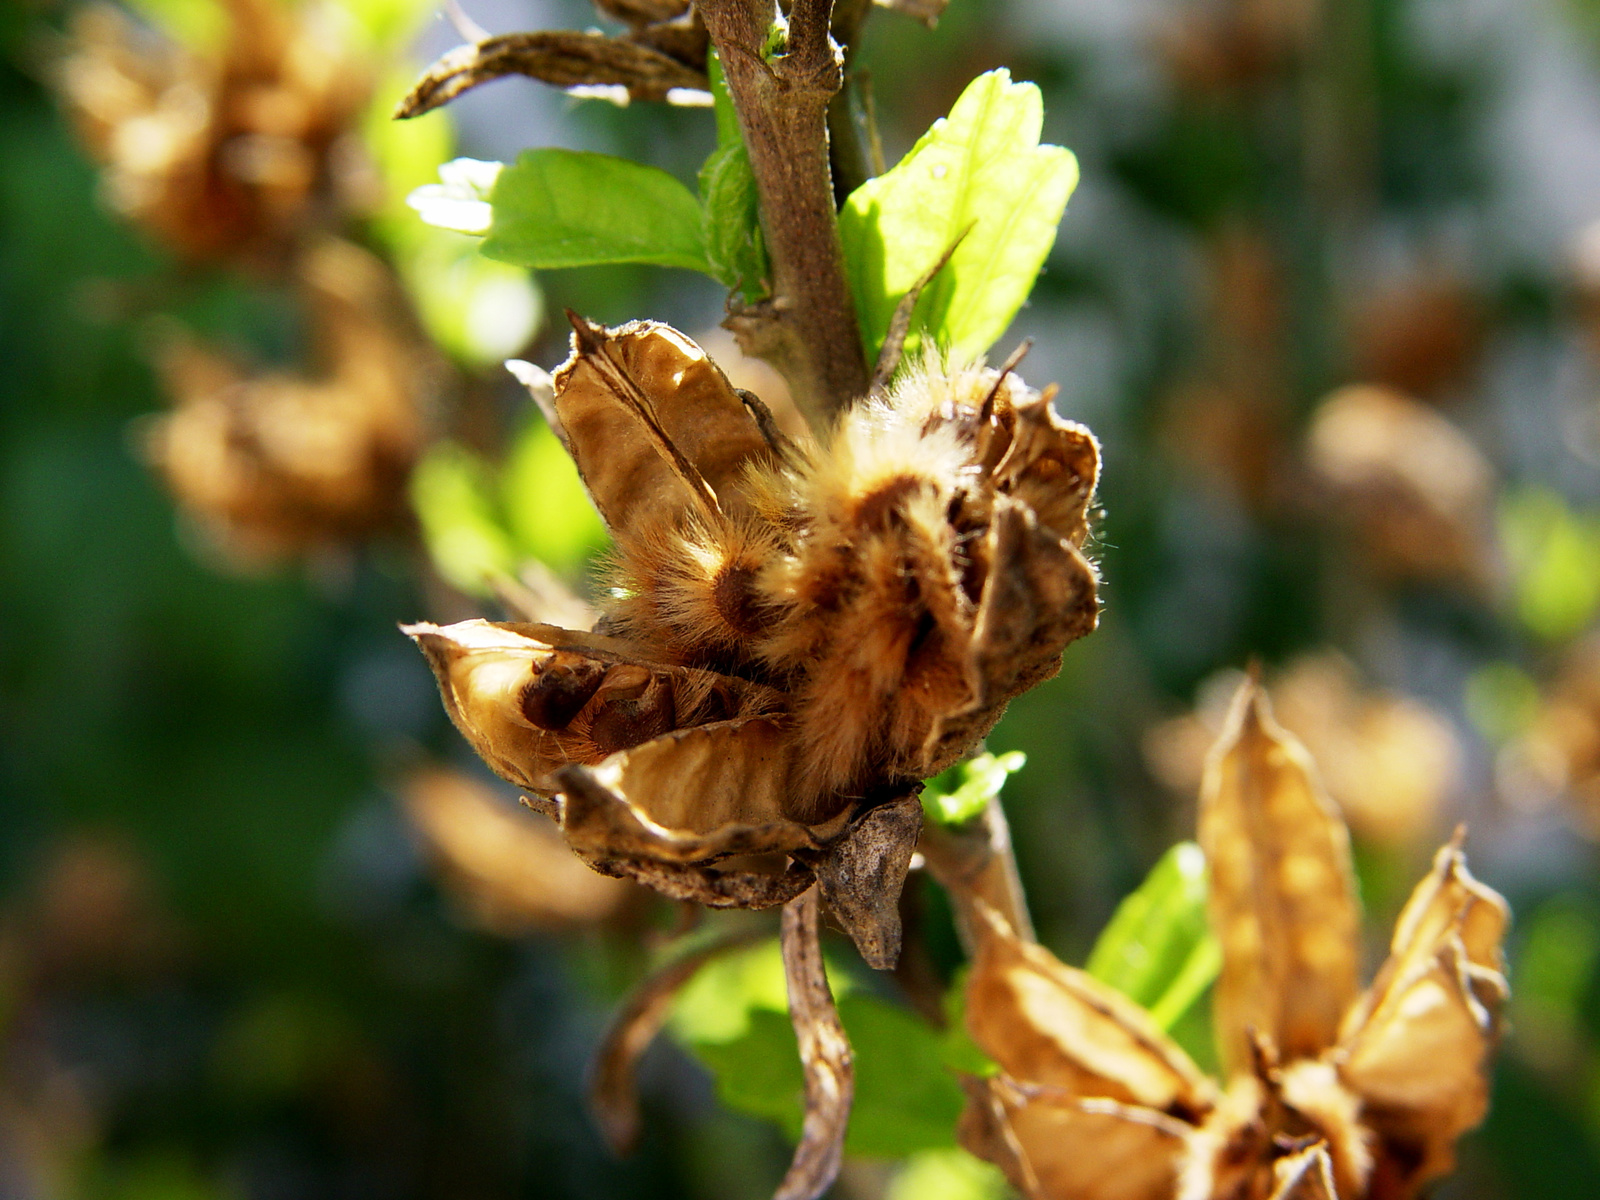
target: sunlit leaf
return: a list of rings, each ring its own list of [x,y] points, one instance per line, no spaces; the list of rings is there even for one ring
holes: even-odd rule
[[[741,289],[747,302],[753,302],[766,293],[763,281],[769,268],[760,226],[756,184],[718,59],[713,52],[708,60],[719,142],[700,170],[700,190],[705,209],[705,235],[707,255],[715,276],[728,287]]]
[[[571,458],[544,421],[536,419],[523,428],[511,447],[502,472],[501,495],[508,526],[520,551],[559,571],[575,570],[608,542],[605,528],[588,497]]]
[[[998,1169],[960,1149],[937,1149],[919,1152],[911,1156],[894,1178],[884,1195],[886,1200],[1000,1200],[1008,1194],[1005,1178]]]
[[[1032,83],[1014,84],[1004,69],[983,74],[970,84],[947,117],[935,123],[896,167],[852,192],[840,214],[840,231],[868,360],[875,360],[896,303],[965,230],[965,239],[919,300],[913,317],[912,338],[923,332],[967,355],[983,354],[1003,333],[1027,297],[1053,243],[1062,213],[1079,175],[1076,160],[1065,148],[1037,143],[1043,118],[1040,90]]]
[[[1499,516],[1501,534],[1513,571],[1517,615],[1525,626],[1541,638],[1559,642],[1583,629],[1600,609],[1600,515],[1574,513],[1556,493],[1540,489],[1529,489],[1509,495],[1501,504]]]
[[[1169,1030],[1215,979],[1220,969],[1220,949],[1206,918],[1207,875],[1204,854],[1196,843],[1184,841],[1165,853],[1137,890],[1124,899],[1096,943],[1087,963],[1087,971],[1145,1007],[1160,1027]]]
[[[719,1098],[727,1107],[778,1122],[791,1138],[800,1133],[803,1105],[803,1082],[795,1036],[789,1020],[781,961],[772,942],[711,965],[678,998],[671,1024],[672,1031],[715,1076]],[[854,1048],[855,1096],[846,1148],[852,1154],[891,1157],[954,1144],[954,1126],[963,1104],[960,1090],[948,1068],[944,1036],[906,1010],[851,988],[842,970],[830,969],[839,1012]]]
[[[440,442],[427,454],[413,471],[410,484],[411,501],[419,519],[427,548],[437,570],[449,583],[469,593],[487,594],[486,579],[514,571],[516,557],[511,539],[497,519],[494,509],[492,473],[482,459],[455,443]]]
[[[496,364],[524,349],[540,325],[544,317],[543,296],[530,274],[523,269],[484,258],[477,251],[477,239],[431,227],[417,241],[403,262],[403,273],[425,327],[434,340],[462,362],[481,367]]]
[[[551,148],[527,151],[501,173],[492,192],[493,218],[482,250],[489,257],[534,268],[576,267],[610,263],[647,263],[714,273],[707,258],[701,203],[680,181],[662,170],[608,155]]]
[[[922,797],[924,812],[928,818],[945,825],[961,825],[977,817],[993,797],[998,796],[1009,776],[1021,770],[1026,761],[1026,755],[1018,750],[997,756],[986,753],[951,768],[926,784]]]

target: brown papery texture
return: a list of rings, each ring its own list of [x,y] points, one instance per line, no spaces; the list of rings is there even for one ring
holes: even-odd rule
[[[1209,918],[1223,945],[1223,968],[1215,990],[1216,1035],[1225,1068],[1231,1075],[1251,1069],[1251,1033],[1269,1038],[1283,1059],[1314,1056],[1333,1042],[1342,1015],[1358,991],[1359,918],[1346,829],[1326,797],[1305,749],[1274,722],[1265,693],[1252,679],[1240,687],[1224,731],[1207,764],[1200,800],[1199,839],[1210,865]]]

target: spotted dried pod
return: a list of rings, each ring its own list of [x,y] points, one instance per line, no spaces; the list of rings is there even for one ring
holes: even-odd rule
[[[422,442],[432,361],[417,348],[386,267],[348,243],[327,242],[306,255],[299,270],[319,339],[320,373],[309,376],[280,373],[251,375],[224,356],[190,339],[167,346],[161,365],[174,410],[147,425],[142,447],[181,505],[228,560],[244,567],[340,546],[400,522],[405,511],[405,482]]]
[[[926,357],[895,388],[860,401],[818,437],[790,438],[757,396],[736,390],[696,343],[666,326],[644,321],[609,330],[574,317],[573,355],[554,375],[548,410],[615,542],[610,597],[591,634],[479,622],[409,629],[427,652],[455,723],[499,774],[548,799],[572,845],[600,871],[637,877],[670,894],[720,905],[782,904],[819,879],[823,896],[874,965],[889,966],[899,949],[897,897],[920,824],[917,783],[970,753],[1015,695],[1057,671],[1063,646],[1096,624],[1095,574],[1082,552],[1099,464],[1094,439],[1008,373]]]
[[[1390,957],[1371,984],[1328,1023],[1330,1002],[1346,993],[1358,932],[1345,916],[1348,862],[1336,818],[1318,802],[1306,755],[1271,722],[1255,682],[1246,680],[1234,702],[1232,720],[1209,764],[1201,817],[1226,861],[1211,883],[1225,966],[1213,1016],[1229,1073],[1219,1089],[1136,1007],[1017,935],[990,913],[968,987],[967,1020],[974,1038],[1002,1069],[991,1079],[970,1081],[962,1144],[1001,1166],[1030,1200],[1409,1200],[1453,1166],[1455,1141],[1483,1117],[1487,1103],[1486,1070],[1506,992],[1500,948],[1508,917],[1504,901],[1467,872],[1460,835],[1441,849],[1397,922]],[[1239,838],[1265,847],[1228,847]]]
[[[312,3],[293,10],[268,0],[228,0],[221,50],[206,58],[164,42],[109,5],[91,4],[75,16],[72,49],[58,69],[59,86],[86,146],[103,167],[103,189],[112,206],[175,252],[192,260],[246,260],[280,266],[288,244],[331,211],[354,202],[359,194],[348,139],[370,93],[370,77],[341,35],[338,23]]]

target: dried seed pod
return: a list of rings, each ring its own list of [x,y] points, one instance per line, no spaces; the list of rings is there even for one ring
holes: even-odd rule
[[[1017,936],[991,912],[986,913],[967,998],[968,1028],[1004,1074],[968,1082],[969,1104],[960,1129],[963,1146],[999,1165],[1030,1200],[1409,1200],[1452,1165],[1455,1139],[1482,1119],[1487,1104],[1486,1068],[1506,990],[1499,949],[1508,917],[1503,900],[1467,873],[1458,838],[1443,847],[1397,923],[1390,960],[1332,1029],[1324,1018],[1357,955],[1356,927],[1346,914],[1347,850],[1320,802],[1306,756],[1272,725],[1254,681],[1246,681],[1235,700],[1230,725],[1212,760],[1201,824],[1235,861],[1213,866],[1214,920],[1223,941],[1224,966],[1214,1019],[1231,1069],[1221,1094],[1136,1007]],[[1319,921],[1343,943],[1317,941]],[[1240,838],[1262,847],[1260,852],[1227,845]],[[1244,982],[1262,994],[1240,995]]]
[[[267,0],[228,0],[223,48],[216,59],[201,59],[161,41],[106,4],[82,9],[74,23],[74,48],[59,69],[59,84],[86,146],[104,166],[103,188],[112,206],[183,257],[198,260],[241,258],[278,264],[288,243],[326,208],[353,200],[344,141],[366,103],[370,79],[332,24],[309,5],[297,14]]]
[[[597,875],[576,858],[555,829],[540,816],[505,805],[487,786],[459,772],[435,768],[421,771],[408,780],[404,788],[405,808],[450,891],[460,899],[474,922],[494,933],[515,937],[529,931],[598,923],[616,916],[633,896],[649,895],[627,883]]]
[[[1493,485],[1493,470],[1470,440],[1437,412],[1400,393],[1382,387],[1354,386],[1341,389],[1323,401],[1313,418],[1307,441],[1311,468],[1334,496],[1341,518],[1352,527],[1371,566],[1380,573],[1404,579],[1448,580],[1480,584],[1491,578],[1493,561],[1490,514]]]
[[[1322,789],[1308,754],[1273,721],[1266,694],[1249,679],[1238,691],[1227,725],[1208,762],[1200,799],[1199,840],[1211,869],[1210,920],[1224,948],[1224,967],[1215,989],[1218,1036],[1223,1062],[1232,1073],[1246,1069],[1253,1056],[1248,1031],[1269,1037],[1284,1059],[1314,1055],[1333,1041],[1340,1019],[1357,992],[1359,925],[1346,829]]]
[[[611,596],[591,634],[481,622],[410,628],[428,655],[455,723],[499,774],[551,800],[571,845],[600,871],[637,877],[670,894],[714,904],[756,906],[786,902],[819,879],[824,897],[873,966],[890,966],[900,944],[896,899],[920,825],[917,783],[969,753],[1015,695],[1056,672],[1064,646],[1096,625],[1095,574],[1082,553],[1099,462],[1095,440],[1010,374],[925,357],[890,391],[858,402],[823,437],[791,439],[757,397],[736,391],[699,346],[668,326],[640,321],[612,331],[574,317],[574,350],[544,401],[616,543]]]
[[[350,244],[328,242],[305,256],[299,271],[320,340],[320,372],[310,377],[285,374],[247,375],[227,359],[191,341],[169,345],[161,363],[175,411],[148,424],[143,448],[180,503],[231,561],[246,566],[345,544],[400,521],[405,510],[404,483],[422,443],[431,361],[418,349],[393,293],[393,281],[379,262]]]

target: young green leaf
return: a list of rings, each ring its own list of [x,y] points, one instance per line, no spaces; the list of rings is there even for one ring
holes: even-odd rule
[[[699,176],[705,208],[705,244],[712,275],[726,286],[742,290],[746,302],[754,302],[766,294],[767,257],[759,223],[756,184],[745,147],[739,142],[718,146],[707,159]]]
[[[1092,950],[1086,968],[1089,974],[1114,987],[1149,1010],[1162,1029],[1169,1029],[1193,1004],[1218,975],[1221,959],[1219,946],[1206,917],[1207,871],[1204,854],[1196,843],[1184,841],[1166,852],[1137,890],[1123,901]]]
[[[715,273],[707,257],[701,204],[683,184],[664,171],[608,155],[549,148],[527,151],[501,172],[491,193],[492,219],[482,250],[486,256],[524,266],[545,269],[615,263],[646,263]]]
[[[946,267],[934,278],[915,307],[909,350],[922,334],[969,357],[982,354],[1000,337],[1027,297],[1053,243],[1062,212],[1079,176],[1076,160],[1066,148],[1039,144],[1043,100],[1032,83],[1014,84],[1004,69],[982,74],[968,86],[947,117],[936,122],[897,166],[853,191],[840,214],[840,232],[868,361],[875,361],[896,303],[960,236],[966,234]]]
[[[950,826],[962,825],[978,816],[993,797],[999,794],[1009,776],[1017,772],[1025,765],[1026,755],[1018,750],[998,756],[986,753],[951,768],[926,784],[921,797],[925,816],[940,824]]]
[[[800,1134],[804,1102],[803,1079],[775,944],[768,943],[710,965],[678,996],[671,1023],[672,1032],[714,1074],[719,1098],[730,1108],[775,1121],[793,1138]],[[830,971],[841,1019],[854,1046],[855,1098],[846,1148],[852,1154],[889,1157],[953,1145],[955,1124],[963,1105],[961,1090],[946,1065],[949,1055],[945,1037],[910,1012],[851,987],[846,974],[833,966]]]
[[[714,50],[708,57],[708,74],[713,98],[718,143],[700,170],[699,181],[705,212],[705,237],[707,256],[716,278],[727,287],[741,289],[748,304],[766,295],[767,257],[759,221],[758,198],[754,176],[719,60]]]

